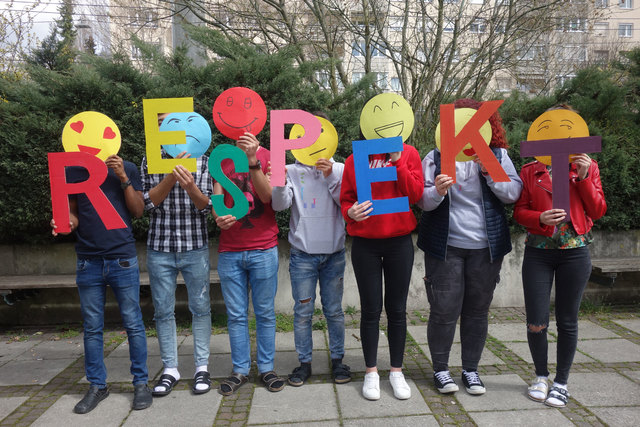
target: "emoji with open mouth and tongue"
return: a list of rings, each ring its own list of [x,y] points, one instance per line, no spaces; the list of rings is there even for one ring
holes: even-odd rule
[[[180,144],[165,144],[163,147],[167,153],[175,159],[181,152],[185,151],[190,154],[190,158],[196,158],[205,154],[211,143],[212,136],[210,127],[204,117],[197,113],[193,112],[182,112],[178,113],[172,113],[166,116],[159,128],[160,131],[184,131],[185,135],[186,143]]]
[[[101,113],[92,111],[86,111],[75,115],[66,123],[62,133],[62,141],[63,147],[66,152],[75,152],[79,151],[91,154],[105,161],[110,155],[117,154],[121,145],[121,134],[116,124],[107,116]]]
[[[383,93],[371,98],[365,105],[362,110],[360,118],[360,126],[362,133],[366,139],[375,139],[402,136],[403,142],[406,143],[414,127],[414,114],[410,105],[402,96],[392,93]]]
[[[291,150],[292,154],[299,162],[310,166],[314,166],[320,158],[329,160],[336,153],[338,142],[338,134],[331,122],[322,117],[314,116],[321,121],[321,134],[313,145],[304,148]],[[303,137],[305,133],[304,128],[298,124],[294,124],[291,129],[289,139],[295,139]]]
[[[234,140],[236,140],[246,132],[256,135],[262,130],[266,122],[267,116],[267,110],[264,102],[260,96],[254,91],[248,88],[242,87],[233,87],[222,92],[215,100],[212,110],[214,124],[222,134]]]
[[[472,108],[456,108],[454,113],[455,121],[455,131],[456,135],[461,131],[477,111]],[[460,152],[456,155],[455,160],[459,162],[473,161],[475,152],[470,143],[467,143]],[[480,129],[480,134],[488,146],[492,138],[492,131],[490,122],[486,121]],[[441,140],[440,123],[438,123],[435,133],[435,140],[437,148],[440,150],[441,144]]]

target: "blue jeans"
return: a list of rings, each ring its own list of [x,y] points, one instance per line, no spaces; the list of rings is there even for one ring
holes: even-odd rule
[[[87,379],[91,385],[95,385],[101,388],[106,387],[106,378],[107,374],[104,362],[103,343],[104,309],[106,298],[106,286],[110,285],[118,303],[124,327],[128,335],[131,366],[130,371],[133,376],[133,385],[148,382],[146,334],[139,302],[139,270],[137,257],[130,258],[112,259],[94,258],[88,259],[78,258],[76,282],[78,286],[84,330],[85,371]]]
[[[175,313],[175,298],[177,273],[181,272],[184,279],[188,294],[188,303],[192,318],[192,330],[194,338],[194,359],[196,367],[208,364],[211,329],[211,306],[209,293],[210,281],[209,248],[205,246],[198,249],[182,252],[162,252],[147,249],[147,267],[149,275],[153,301],[155,311],[154,315],[162,360],[165,368],[178,368],[178,358]]]
[[[264,250],[252,250],[237,252],[220,252],[218,260],[218,271],[221,282],[221,287],[226,307],[228,319],[228,329],[230,342],[233,371],[245,375],[250,372],[251,357],[250,340],[248,326],[248,312],[249,290],[251,290],[253,307],[256,318],[257,367],[261,374],[273,370],[275,351],[275,339],[276,319],[274,305],[274,301],[277,289],[278,256],[277,247]]]
[[[345,332],[344,313],[342,308],[343,286],[343,281],[345,266],[345,249],[332,254],[310,254],[291,247],[289,269],[294,303],[294,332],[296,349],[300,363],[308,363],[312,361],[313,344],[312,339],[312,320],[316,295],[316,283],[320,282],[320,293],[323,312],[328,324],[331,359],[342,359],[344,355],[344,336]]]

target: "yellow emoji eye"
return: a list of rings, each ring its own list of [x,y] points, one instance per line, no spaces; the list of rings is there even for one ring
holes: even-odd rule
[[[539,127],[541,128],[537,129],[537,133],[538,132],[544,129],[548,129],[549,128],[548,124],[547,126]]]
[[[399,104],[397,102],[393,101],[391,107],[393,110],[394,106],[394,105],[399,108]]]
[[[377,105],[375,105],[373,109],[374,114],[375,113],[377,108],[379,110],[382,111],[380,107]]]

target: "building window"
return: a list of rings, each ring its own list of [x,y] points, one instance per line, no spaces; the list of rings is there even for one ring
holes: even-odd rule
[[[389,19],[389,29],[392,31],[397,32],[402,31],[404,21],[402,17],[398,17],[394,16]]]
[[[364,77],[365,73],[363,72],[353,72],[352,75],[351,81],[352,83],[356,83],[358,82]]]
[[[595,0],[595,7],[598,8],[607,8],[609,5],[609,0]]]
[[[609,51],[607,50],[594,50],[593,53],[593,58],[595,62],[604,64],[609,62]]]
[[[374,72],[375,78],[375,82],[376,84],[379,88],[384,90],[388,88],[388,74],[385,72],[376,72],[375,74]]]
[[[319,71],[317,72],[316,73],[316,79],[319,85],[322,89],[330,89],[329,74],[327,71]]]
[[[496,91],[501,93],[510,92],[512,88],[511,82],[511,78],[507,77],[499,77],[497,78],[496,79]]]
[[[131,58],[134,59],[138,59],[142,57],[139,47],[135,46],[132,45],[131,50]]]
[[[577,76],[574,74],[570,74],[566,75],[556,76],[556,82],[557,86],[562,86]]]
[[[453,20],[447,19],[445,19],[445,23],[443,29],[444,32],[453,32],[455,28],[455,24]]]
[[[485,20],[480,18],[476,18],[470,25],[469,29],[471,34],[472,33],[485,33],[486,31],[486,22]]]
[[[484,4],[484,0],[470,0],[470,4]]]
[[[619,4],[621,9],[632,9],[633,7],[633,0],[620,0]]]
[[[573,32],[581,32],[585,31],[586,27],[586,18],[561,18],[558,23],[557,28],[558,31]]]
[[[567,45],[569,46],[564,46],[563,51],[563,59],[567,61],[576,62],[576,61],[583,62],[586,60],[586,47],[582,46],[572,45]]]
[[[392,79],[391,77],[390,86],[392,91],[396,92],[400,92],[401,90],[400,79],[397,77],[393,77]]]
[[[473,62],[477,60],[479,48],[471,48],[469,52],[469,55],[467,59],[468,62]]]
[[[365,53],[366,50],[364,41],[354,41],[352,45],[352,56],[357,57],[363,57]]]
[[[633,24],[627,23],[621,23],[620,25],[619,23],[618,36],[621,37],[632,37],[633,29]]]
[[[608,35],[609,24],[606,22],[595,22],[593,28],[593,33],[594,35],[599,37],[603,37]]]

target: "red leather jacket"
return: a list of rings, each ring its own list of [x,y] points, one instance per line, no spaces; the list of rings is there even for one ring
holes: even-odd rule
[[[542,212],[552,208],[552,184],[550,176],[545,164],[535,161],[523,166],[520,174],[523,184],[523,189],[521,195],[514,208],[514,217],[517,222],[526,227],[528,232],[539,235],[552,236],[555,227],[541,224],[539,219]],[[592,228],[593,220],[597,220],[605,214],[607,206],[605,201],[597,162],[593,159],[588,174],[584,180],[578,181],[576,167],[572,164],[569,171],[570,189],[570,218],[575,231],[579,234],[584,234]]]

